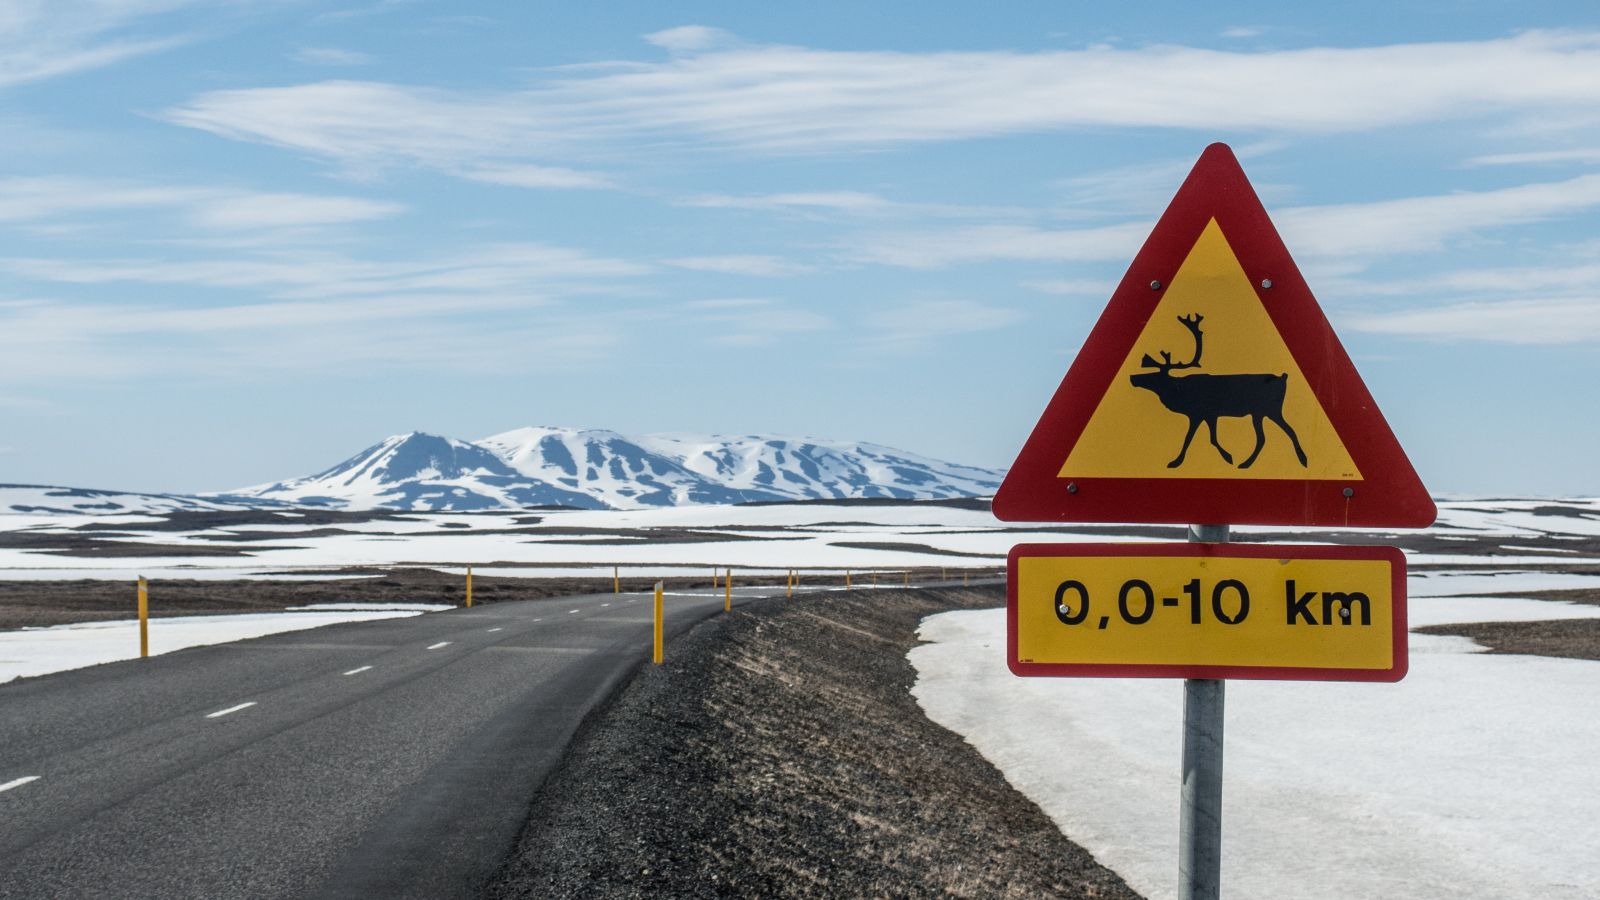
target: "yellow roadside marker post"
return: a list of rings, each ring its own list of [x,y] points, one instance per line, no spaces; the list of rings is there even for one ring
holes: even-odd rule
[[[724,582],[725,594],[725,602],[724,611],[727,612],[731,610],[731,567],[725,570]]]
[[[793,592],[794,575],[793,570],[789,570],[786,574],[786,599],[792,598]]]
[[[473,604],[472,581],[472,570],[470,566],[466,568],[466,581],[465,604],[466,608],[471,608]]]
[[[872,586],[876,589],[878,582],[878,574],[875,570],[872,574]]]
[[[145,658],[149,657],[148,615],[148,592],[146,579],[141,575],[137,582],[137,602],[140,631],[140,657]]]
[[[614,566],[613,572],[614,580],[614,594],[620,594],[620,586],[619,567]]]
[[[654,587],[653,646],[653,664],[661,664],[664,658],[663,645],[663,583],[658,581]]]
[[[909,587],[909,569],[903,572],[903,582],[904,586]]]
[[[851,575],[850,570],[847,569],[845,572],[845,586],[847,590],[851,589],[852,587]]]

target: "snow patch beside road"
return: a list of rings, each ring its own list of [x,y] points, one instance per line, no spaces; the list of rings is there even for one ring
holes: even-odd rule
[[[1227,687],[1223,883],[1229,898],[1280,898],[1572,898],[1600,896],[1600,770],[1593,758],[1600,741],[1600,662],[1488,654],[1464,638],[1412,634],[1410,674],[1400,684],[1234,681]],[[1151,900],[1176,896],[1182,684],[1175,680],[1017,678],[1005,666],[1005,610],[947,612],[924,620],[919,635],[928,642],[908,654],[919,675],[913,693],[930,718],[965,737],[1073,839]],[[1412,625],[1445,622],[1600,617],[1600,607],[1499,598],[1414,599]]]
[[[138,620],[84,623],[0,632],[0,684],[16,678],[35,676],[139,657]],[[452,607],[436,604],[404,604],[402,608],[371,606],[360,609],[339,608],[315,611],[154,618],[149,624],[150,654],[154,656],[192,647],[224,643],[340,623],[420,615],[423,611],[444,610]]]

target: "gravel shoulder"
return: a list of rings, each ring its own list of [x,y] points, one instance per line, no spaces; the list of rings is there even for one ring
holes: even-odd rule
[[[915,675],[905,657],[922,617],[950,609],[1002,605],[1002,588],[837,592],[753,603],[712,619],[671,644],[666,665],[645,667],[608,707],[591,718],[539,795],[517,849],[488,892],[490,897],[924,896],[1133,898],[1139,896],[1067,838],[961,737],[929,721],[909,694]]]

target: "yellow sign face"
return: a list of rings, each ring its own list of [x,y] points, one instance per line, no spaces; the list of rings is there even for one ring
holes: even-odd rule
[[[1011,665],[1018,675],[1112,675],[1397,680],[1405,672],[1404,561],[1397,549],[1376,547],[1163,544],[1141,545],[1067,545],[1022,545],[1012,552],[1010,579]]]
[[[1361,480],[1361,474],[1272,321],[1219,225],[1213,218],[1189,252],[1058,473],[1061,478],[1160,478]]]

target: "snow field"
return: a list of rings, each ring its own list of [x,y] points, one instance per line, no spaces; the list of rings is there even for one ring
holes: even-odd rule
[[[1466,638],[1412,634],[1410,674],[1399,684],[1231,681],[1226,700],[1223,890],[1231,898],[1550,898],[1600,897],[1600,764],[1600,662],[1489,654]],[[1177,680],[1017,678],[1005,667],[1005,610],[947,612],[924,620],[920,634],[928,642],[909,653],[919,676],[913,692],[931,718],[963,735],[1074,840],[1153,900],[1175,897],[1183,687]],[[1410,606],[1412,624],[1600,617],[1600,607],[1508,598],[1417,597]],[[1508,577],[1501,590],[1529,589]]]
[[[340,523],[337,533],[307,538],[305,525],[281,522],[179,532],[140,529],[162,520],[130,515],[0,515],[0,532],[69,533],[88,524],[118,523],[128,536],[102,539],[174,545],[172,557],[73,557],[19,548],[0,548],[0,579],[24,580],[75,577],[268,578],[293,576],[294,571],[346,566],[481,566],[497,562],[560,567],[562,573],[617,564],[629,567],[730,566],[737,568],[891,569],[914,566],[991,567],[1000,564],[1013,544],[1028,542],[1139,541],[1037,527],[1017,529],[994,520],[986,510],[926,504],[698,506],[632,510],[548,510],[471,513],[409,513],[404,517]],[[1576,500],[1445,504],[1433,534],[1461,534],[1463,554],[1412,553],[1409,562],[1486,570],[1481,585],[1463,573],[1418,573],[1417,593],[1483,593],[1500,590],[1491,571],[1600,562],[1575,553],[1469,555],[1490,535],[1536,536],[1555,541],[1584,538],[1600,526],[1600,501]],[[629,531],[655,529],[712,529],[705,540],[655,543]],[[616,533],[610,538],[520,530],[536,519],[541,527],[596,529]],[[218,547],[249,553],[242,556],[187,555],[187,548]],[[1600,576],[1551,576],[1572,587],[1600,585]],[[274,540],[241,542],[230,539],[239,532],[273,532]],[[1240,528],[1240,534],[1266,531],[1298,533],[1297,529]],[[848,544],[926,545],[868,549]],[[1323,533],[1305,530],[1307,541],[1319,541]],[[1536,514],[1531,510],[1556,508],[1564,514]],[[546,569],[519,574],[556,574]]]
[[[438,604],[368,605],[332,604],[271,613],[154,618],[149,623],[150,655],[155,656],[197,646],[224,643],[341,623],[411,616],[452,607]],[[136,619],[0,631],[0,683],[20,677],[30,677],[138,657],[139,625]]]

